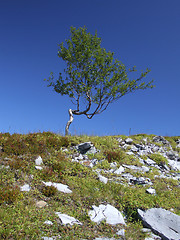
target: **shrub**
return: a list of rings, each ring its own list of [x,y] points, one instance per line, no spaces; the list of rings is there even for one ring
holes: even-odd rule
[[[105,151],[104,153],[109,163],[114,162],[112,161],[116,161],[118,162],[126,157],[126,154],[121,150],[116,151],[112,151],[108,150],[109,151]]]
[[[43,195],[47,196],[45,197],[50,197],[55,195],[57,192],[57,188],[53,186],[45,186],[42,190]]]
[[[5,186],[1,186],[0,189],[0,204],[5,203],[10,204],[14,202],[15,202],[18,197],[20,193],[20,191],[18,187],[17,186],[15,187]]]

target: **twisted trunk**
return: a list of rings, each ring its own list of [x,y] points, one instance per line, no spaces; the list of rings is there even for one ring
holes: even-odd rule
[[[72,109],[69,109],[68,113],[69,111],[69,117],[70,117],[68,122],[67,122],[65,130],[65,134],[66,136],[69,135],[69,127],[72,122],[74,118],[73,117],[73,113]]]

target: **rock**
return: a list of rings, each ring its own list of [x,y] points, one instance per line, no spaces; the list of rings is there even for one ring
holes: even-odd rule
[[[42,237],[43,240],[54,240],[56,238],[50,237]]]
[[[82,223],[78,220],[73,217],[69,216],[65,214],[59,213],[61,212],[56,212],[56,213],[60,219],[62,223],[62,225],[68,225],[66,224],[74,225],[75,224],[82,225]]]
[[[40,166],[36,166],[34,167],[38,170],[42,170],[43,168]]]
[[[53,186],[57,188],[57,190],[65,193],[72,193],[72,192],[67,185],[66,185],[59,183],[46,182],[42,182],[47,186]]]
[[[141,185],[146,185],[144,184],[152,185],[152,183],[149,178],[139,177],[134,177],[130,178],[130,183]]]
[[[143,161],[148,165],[156,165],[156,162],[148,158],[145,160]]]
[[[101,237],[103,238],[99,237],[101,238],[96,238],[93,240],[115,240],[115,238],[111,238]]]
[[[155,136],[153,139],[153,141],[159,143],[163,143],[164,145],[168,145],[169,147],[170,143],[162,136]]]
[[[110,167],[112,168],[116,168],[117,164],[116,162],[112,162],[111,164],[110,162]]]
[[[85,154],[89,149],[90,151],[91,146],[91,142],[87,142],[80,144],[76,147],[78,151],[82,154]]]
[[[45,207],[47,204],[47,202],[41,200],[41,201],[36,202],[36,206],[40,208]]]
[[[121,224],[125,225],[125,222],[123,217],[121,213],[114,207],[109,204],[105,205],[102,204],[98,206],[100,207],[96,207],[95,205],[92,206],[93,210],[90,210],[88,214],[90,217],[91,221],[98,223],[99,223],[104,220],[106,220],[106,223],[112,225]]]
[[[125,236],[125,229],[120,229],[116,234],[120,236],[126,237]]]
[[[120,166],[116,171],[115,169],[114,174],[122,174],[120,173],[124,172],[125,168],[122,166]]]
[[[133,139],[129,138],[128,137],[125,141],[126,144],[131,144],[133,141]]]
[[[38,166],[42,164],[43,164],[43,162],[41,156],[38,156],[35,160],[35,164]]]
[[[147,189],[146,188],[146,192],[153,195],[156,195],[156,193],[155,189],[151,188]]]
[[[131,148],[132,153],[133,152],[137,152],[139,149],[135,146],[133,145]]]
[[[176,147],[176,148],[180,148],[180,142]]]
[[[160,238],[159,236],[152,233],[150,233],[150,236],[145,238],[145,240],[161,240],[161,236]]]
[[[171,168],[171,169],[176,171],[180,171],[180,162],[175,161],[171,160],[168,160],[168,164]]]
[[[145,166],[139,167],[132,165],[127,165],[123,164],[123,166],[129,169],[133,170],[137,172],[137,171],[148,172],[149,170],[149,168]]]
[[[160,208],[153,208],[146,211],[141,211],[143,210],[138,209],[138,213],[143,222],[143,223],[146,227],[151,228],[154,233],[159,235],[162,239],[169,240],[179,240],[180,238],[180,216],[177,215],[167,210]]]
[[[100,181],[106,184],[108,182],[108,178],[105,177],[99,174],[99,176],[98,176]]]
[[[44,224],[51,225],[53,225],[52,221],[47,220],[47,221],[44,222]]]
[[[21,188],[20,186],[20,191],[30,191],[31,188],[29,184],[27,184],[23,185]]]

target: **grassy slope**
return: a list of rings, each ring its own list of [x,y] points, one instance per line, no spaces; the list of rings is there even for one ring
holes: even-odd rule
[[[60,240],[60,236],[64,239],[93,239],[96,237],[112,237],[120,239],[115,233],[123,226],[112,226],[105,223],[97,224],[93,223],[88,216],[88,212],[93,204],[97,206],[103,203],[109,203],[124,213],[127,219],[126,234],[126,239],[144,239],[145,235],[141,232],[142,224],[137,218],[137,208],[146,209],[154,207],[162,207],[180,215],[179,199],[180,197],[180,189],[177,181],[164,179],[154,178],[157,171],[152,167],[150,172],[141,175],[150,178],[157,193],[156,197],[145,192],[148,186],[131,186],[118,184],[112,181],[105,184],[99,181],[97,174],[92,169],[77,163],[71,161],[72,157],[76,155],[76,151],[71,147],[86,141],[91,141],[100,152],[93,155],[91,153],[88,158],[105,159],[98,167],[102,169],[108,169],[111,161],[116,161],[119,167],[123,163],[128,164],[141,165],[138,160],[126,155],[124,151],[120,150],[117,136],[97,137],[99,136],[72,136],[64,137],[48,132],[43,133],[33,133],[25,135],[17,134],[0,133],[0,145],[2,149],[0,153],[0,233],[0,239],[42,239],[41,236],[55,236]],[[59,212],[67,214],[76,218],[83,223],[83,225],[63,226],[59,224],[59,220],[55,212]],[[68,185],[72,192],[71,194],[58,192],[53,188],[45,188],[41,181],[46,181],[59,182]],[[43,170],[39,170],[35,169],[35,158],[40,155],[43,160]],[[21,192],[19,187],[26,183],[31,185],[31,190],[28,192]],[[38,208],[35,203],[41,200],[46,201],[48,205],[42,208]],[[130,136],[139,144],[144,136],[144,135],[137,136]],[[172,147],[175,147],[174,137],[166,139],[171,143]],[[51,220],[53,225],[47,225],[43,223],[47,220]],[[149,135],[147,139],[152,140],[153,135]],[[66,147],[69,151],[63,151]],[[128,138],[122,135],[121,138]]]

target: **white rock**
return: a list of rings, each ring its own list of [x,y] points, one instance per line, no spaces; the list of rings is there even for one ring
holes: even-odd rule
[[[40,166],[36,166],[34,167],[38,170],[42,170],[43,168]]]
[[[121,166],[115,171],[113,172],[116,174],[122,174],[120,173],[124,172],[125,168],[122,166]]]
[[[116,234],[120,236],[123,236],[124,238],[125,234],[125,229],[120,229]]]
[[[54,240],[54,238],[50,237],[42,237],[43,240]]]
[[[114,168],[118,165],[117,164],[116,162],[112,162],[111,164],[110,162],[110,167],[113,168]]]
[[[115,240],[115,238],[111,238],[101,237],[103,238],[99,237],[101,238],[96,238],[93,240]]]
[[[168,160],[168,166],[169,164],[171,168],[176,171],[180,171],[180,162],[172,160]]]
[[[63,225],[70,224],[71,225],[75,224],[82,225],[82,223],[78,220],[73,217],[69,216],[65,214],[59,213],[61,212],[56,212],[56,213],[60,219]]]
[[[130,138],[128,138],[125,140],[126,144],[130,144],[134,141]]]
[[[39,166],[39,165],[43,164],[43,162],[41,156],[37,156],[39,157],[37,159],[36,157],[35,164]]]
[[[156,193],[155,189],[151,188],[147,189],[146,188],[146,192],[150,194],[155,195]]]
[[[108,182],[108,178],[105,177],[99,174],[99,176],[98,176],[100,181],[106,184]]]
[[[51,225],[53,225],[52,221],[47,220],[47,221],[44,222],[44,224]]]
[[[31,188],[29,184],[26,184],[21,187],[20,188],[21,191],[30,191]]]
[[[124,224],[125,226],[125,222],[123,217],[121,213],[114,207],[109,204],[105,205],[102,205],[102,204],[98,206],[100,207],[96,207],[95,205],[92,206],[93,210],[90,210],[88,214],[89,214],[91,221],[99,223],[103,220],[106,220],[107,223],[113,225],[120,224]]]
[[[66,185],[59,183],[46,182],[42,182],[47,186],[53,186],[57,188],[57,190],[65,193],[72,193],[72,192],[67,185]]]

